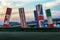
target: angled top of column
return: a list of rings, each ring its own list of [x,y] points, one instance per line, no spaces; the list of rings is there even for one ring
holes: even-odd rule
[[[43,15],[43,9],[41,4],[37,4],[39,5],[36,5],[36,11],[40,14],[38,15]]]
[[[6,14],[10,15],[11,13],[12,8],[7,8],[6,13]]]
[[[24,13],[24,8],[19,8],[19,12],[21,13]]]
[[[47,17],[51,16],[51,12],[50,9],[47,9],[46,11],[46,15]]]

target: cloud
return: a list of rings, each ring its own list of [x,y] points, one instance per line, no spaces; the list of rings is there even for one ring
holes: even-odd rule
[[[60,11],[60,5],[58,5],[53,7],[52,6],[51,10]]]
[[[60,11],[51,11],[53,19],[54,18],[60,18]]]
[[[45,3],[42,3],[44,7],[44,8],[51,8],[52,6],[55,6],[60,4],[60,0],[55,0],[55,1],[52,0],[50,3],[49,1],[46,0],[44,1],[44,0],[0,0],[2,4],[2,6],[4,6],[4,7],[13,7],[14,8],[14,7],[18,7],[19,8],[19,7],[24,7],[24,5],[28,4],[28,3],[30,3],[34,1],[34,2],[45,2]],[[45,1],[46,1],[46,2]],[[31,5],[32,5],[32,4]]]
[[[15,8],[19,8],[24,7],[24,5],[28,3],[20,1],[19,1],[1,1],[1,6],[0,7],[3,7],[8,8],[6,7]]]
[[[27,2],[31,2],[36,0],[8,0],[11,1],[16,1]]]
[[[0,7],[0,21],[2,21],[3,20],[5,16],[5,12],[7,7],[11,7],[12,8],[12,12],[10,21],[18,21],[16,20],[20,21],[19,16],[19,12],[18,8],[25,7],[23,8],[27,8],[25,10],[25,14],[27,18],[27,21],[34,20],[34,14],[33,10],[34,12],[34,8],[37,4],[39,3],[34,3],[33,1],[35,1],[35,0],[0,0],[2,5]],[[44,11],[44,17],[46,18],[45,10],[49,8],[51,8],[55,6],[60,5],[60,0],[57,0],[53,1],[42,3]],[[52,11],[54,10],[51,11],[53,18],[57,18],[55,17],[59,18],[60,16],[60,12],[58,11]],[[26,6],[26,4],[30,5],[30,6]],[[38,2],[42,1],[40,0],[41,1],[37,0],[36,0]],[[31,1],[32,3],[33,2],[33,5],[32,4]],[[35,4],[36,4],[35,6],[34,4]],[[28,7],[28,11],[27,9]],[[45,1],[46,1],[47,0],[45,0]],[[31,4],[30,4],[30,3],[31,3]],[[32,5],[32,6],[31,6],[31,5]]]
[[[43,4],[44,9],[50,8],[55,6],[60,5],[60,0],[54,0],[56,1],[48,2]]]

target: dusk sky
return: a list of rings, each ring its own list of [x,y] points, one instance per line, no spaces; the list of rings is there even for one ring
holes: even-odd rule
[[[46,18],[45,10],[47,9],[51,9],[52,17],[53,18],[60,18],[60,0],[0,0],[0,24],[3,24],[4,22],[4,18],[6,13],[6,9],[7,7],[12,8],[11,19],[10,17],[10,22],[20,22],[19,14],[19,10],[17,9],[24,7],[25,11],[26,19],[26,21],[34,21],[34,12],[32,11],[36,10],[35,6],[39,4],[42,4],[43,8],[44,16],[45,20]]]

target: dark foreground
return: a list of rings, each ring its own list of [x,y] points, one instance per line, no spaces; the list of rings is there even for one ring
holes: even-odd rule
[[[60,28],[0,28],[0,32],[60,32]]]
[[[0,32],[0,40],[60,40],[60,32]]]

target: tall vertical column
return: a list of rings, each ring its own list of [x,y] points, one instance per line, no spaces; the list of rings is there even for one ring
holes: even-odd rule
[[[41,27],[45,27],[44,18],[43,12],[42,5],[36,5],[36,9],[38,20],[37,18],[38,23],[38,27],[41,28]]]
[[[24,8],[19,8],[19,11],[21,23],[22,28],[26,28],[27,27],[25,15]]]
[[[12,9],[11,8],[7,8],[5,17],[4,21],[3,28],[8,28],[9,24],[9,23],[11,12]]]
[[[38,18],[36,10],[34,10],[34,14],[36,25],[35,23],[37,29],[38,27]]]
[[[48,21],[48,27],[50,28],[54,28],[54,25],[52,19],[51,13],[50,9],[48,9],[46,10],[46,14]]]

